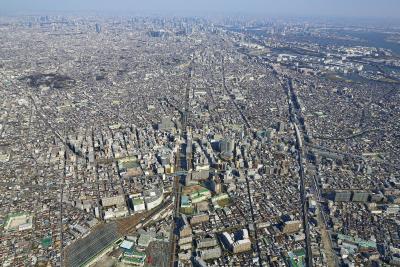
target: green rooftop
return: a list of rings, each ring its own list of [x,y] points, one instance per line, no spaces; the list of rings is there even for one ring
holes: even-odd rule
[[[146,253],[137,251],[138,250],[133,249],[131,250],[129,250],[124,253],[125,256],[140,258],[144,258],[146,257]]]
[[[305,259],[305,251],[304,249],[300,249],[298,250],[292,251],[288,253],[289,257],[289,262],[291,267],[304,267],[306,266],[304,261]]]
[[[134,205],[139,205],[144,203],[144,200],[139,198],[134,198],[132,201]]]
[[[47,248],[51,246],[52,244],[52,240],[51,236],[50,236],[43,238],[41,241],[41,243],[42,247]]]
[[[132,257],[132,258],[124,256],[122,259],[122,261],[125,261],[129,263],[140,264],[142,264],[144,262],[145,258],[136,258]]]
[[[347,236],[349,235],[338,234],[338,239],[339,239],[351,242],[356,244],[362,247],[369,248],[377,248],[377,246],[376,242],[364,240],[357,237]]]
[[[197,197],[202,196],[205,194],[209,194],[210,191],[208,189],[202,188],[198,190],[193,192],[193,193],[190,194],[190,197],[193,198]]]

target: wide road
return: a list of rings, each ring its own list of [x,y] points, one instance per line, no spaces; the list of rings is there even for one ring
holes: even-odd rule
[[[180,177],[178,176],[174,176],[173,187],[174,204],[173,209],[174,207],[173,216],[173,220],[171,228],[170,237],[170,251],[169,266],[174,266],[175,262],[176,252],[177,237],[175,234],[175,230],[177,226],[177,221],[179,217],[180,195],[181,191],[181,187],[179,181]],[[176,162],[175,167],[177,171],[180,167],[180,161],[181,149],[179,148],[176,153]]]
[[[247,129],[251,130],[251,125],[248,119],[236,102],[233,95],[229,90],[226,85],[225,69],[224,64],[224,57],[222,57],[222,61],[221,65],[223,86],[225,93],[229,95],[230,100],[235,107],[244,123]],[[255,221],[254,211],[253,204],[251,196],[249,179],[248,176],[244,176],[246,177],[246,182],[248,194],[248,198],[250,206],[251,217],[254,229],[254,236],[256,244],[256,251],[259,258],[258,262],[260,267],[262,266],[261,253],[261,251],[259,246],[259,242],[257,230],[257,225]]]
[[[303,219],[303,223],[306,239],[306,254],[307,266],[313,266],[312,261],[312,256],[310,234],[308,216],[308,211],[306,195],[305,184],[305,178],[303,158],[303,139],[300,131],[298,126],[299,124],[296,113],[295,108],[292,101],[293,95],[293,91],[291,78],[287,79],[286,89],[289,105],[290,120],[293,124],[295,129],[296,137],[297,149],[298,153],[297,154],[297,158],[299,166],[300,186],[300,195],[302,207]]]
[[[185,140],[185,147],[181,144],[176,153],[176,159],[175,166],[176,172],[184,171],[186,173],[181,176],[187,175],[188,166],[191,166],[191,162],[186,162],[186,147],[188,143],[187,129],[188,125],[189,111],[189,99],[190,81],[192,77],[193,63],[194,62],[193,58],[189,64],[189,71],[187,79],[187,83],[185,93],[185,99],[184,112],[181,113],[181,118],[182,130],[180,134],[181,139]],[[181,194],[182,189],[180,182],[180,176],[175,174],[173,185],[174,204],[173,221],[170,236],[170,251],[169,266],[175,266],[176,262],[177,246],[177,235],[174,233],[177,227],[177,223],[179,218],[179,213]],[[182,167],[182,163],[186,163],[183,169]]]
[[[316,176],[313,176],[312,181],[312,191],[316,200],[317,212],[317,217],[318,225],[320,226],[321,230],[321,237],[324,249],[325,249],[326,256],[328,267],[332,267],[339,266],[337,260],[337,258],[333,250],[333,245],[330,234],[328,230],[328,227],[324,212],[323,211],[321,206],[321,202],[323,202],[321,195],[320,188],[316,180]]]
[[[60,242],[60,266],[62,267],[63,265],[63,254],[64,246],[63,241],[64,237],[63,232],[63,201],[64,187],[66,174],[67,164],[66,160],[67,158],[67,151],[68,150],[64,149],[64,159],[63,164],[64,162],[63,171],[63,177],[61,178],[60,189],[60,216],[59,220]]]

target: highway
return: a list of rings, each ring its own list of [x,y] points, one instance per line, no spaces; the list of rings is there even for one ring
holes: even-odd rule
[[[307,266],[312,266],[312,256],[308,218],[308,206],[305,189],[304,156],[304,152],[303,139],[301,131],[302,127],[299,127],[298,117],[300,117],[300,107],[295,108],[292,101],[289,101],[289,109],[292,123],[294,124],[298,153],[298,157],[300,181],[300,188],[301,200],[303,208],[303,219],[306,238],[306,244],[307,248],[306,250]],[[321,228],[321,236],[327,257],[327,262],[329,267],[338,266],[337,258],[332,248],[333,247],[331,237],[328,231],[328,227],[326,219],[321,206],[321,202],[322,202],[320,189],[314,175],[311,182],[311,192],[313,193],[317,203],[317,208],[318,212],[317,217],[318,222]],[[292,83],[290,79],[288,79],[287,87],[287,91],[289,99],[293,100],[294,95],[293,92]],[[334,153],[343,154],[347,153],[341,153],[335,150]],[[305,142],[305,146],[309,146],[309,144]],[[317,146],[311,146],[314,147],[322,148]],[[331,149],[330,152],[334,152]]]
[[[306,244],[307,250],[306,248],[307,254],[306,252],[307,258],[307,266],[313,266],[312,263],[312,255],[311,248],[310,233],[309,226],[308,211],[306,194],[304,177],[305,178],[303,162],[303,154],[304,152],[302,146],[299,146],[300,141],[297,141],[298,145],[298,161],[299,165],[300,185],[300,194],[303,211],[303,219],[306,238]],[[297,127],[296,128],[296,132],[298,132],[299,131]]]
[[[67,161],[66,163],[67,157],[67,149],[64,149],[64,155],[63,164],[64,162],[63,171],[63,177],[61,178],[60,189],[60,216],[59,220],[60,226],[59,224],[60,238],[60,266],[62,267],[63,265],[63,251],[64,247],[63,242],[64,237],[63,236],[63,197],[65,180],[66,176],[67,166]],[[64,147],[66,147],[66,145],[64,142]],[[66,133],[64,129],[65,135],[66,137]]]
[[[332,149],[333,148],[328,148],[323,146],[313,145],[309,143],[305,143],[305,147],[306,145],[309,149],[313,149],[319,151],[325,151],[334,154],[343,156],[349,158],[365,161],[367,157],[363,155],[359,155],[351,153],[348,153]],[[370,158],[370,160],[384,164],[396,170],[400,170],[400,166],[391,163],[385,160],[374,159]]]
[[[181,113],[182,129],[180,137],[185,140],[185,146],[181,144],[178,150],[177,148],[176,157],[175,168],[177,173],[182,172],[178,175],[174,176],[173,190],[174,200],[174,208],[173,221],[171,229],[170,238],[170,251],[169,266],[175,266],[176,262],[177,246],[177,235],[174,233],[177,228],[177,223],[179,219],[179,213],[180,203],[182,188],[180,182],[180,176],[186,176],[188,171],[188,166],[191,166],[190,162],[186,162],[186,149],[188,138],[187,134],[187,130],[189,114],[189,99],[190,81],[192,77],[193,63],[194,62],[193,58],[189,64],[187,81],[185,93],[185,99],[184,112]],[[184,169],[181,168],[184,161],[186,163]]]
[[[302,207],[303,220],[303,224],[306,238],[306,260],[309,267],[313,266],[312,260],[312,256],[309,225],[308,212],[305,184],[305,175],[303,161],[303,152],[304,154],[303,147],[302,136],[299,129],[298,124],[299,123],[296,114],[295,108],[292,101],[293,95],[292,81],[289,77],[287,80],[286,89],[289,105],[290,121],[294,124],[295,134],[297,146],[297,158],[299,166],[300,186],[300,195]]]
[[[312,190],[316,199],[317,212],[318,212],[317,216],[318,224],[320,225],[323,244],[326,253],[328,266],[329,267],[339,266],[337,257],[336,256],[333,250],[333,243],[331,237],[331,236],[328,230],[328,226],[325,215],[321,206],[321,202],[323,202],[321,195],[320,188],[316,180],[316,176],[313,176],[312,181]]]
[[[180,177],[178,176],[174,176],[173,189],[174,203],[173,220],[171,228],[170,236],[169,241],[170,239],[170,251],[169,266],[174,266],[175,264],[177,237],[178,236],[174,233],[177,227],[177,222],[179,218],[180,197],[182,189],[179,181]],[[178,149],[176,155],[176,168],[180,168],[180,159],[181,151],[182,150]]]
[[[329,148],[321,146],[315,145],[309,144],[311,143],[306,143],[305,146],[306,146],[313,149],[322,151],[326,151],[333,154],[344,156],[349,158],[360,159],[360,160],[364,160],[364,158],[363,156],[350,153],[343,152],[339,151]]]
[[[370,129],[364,130],[362,131],[348,136],[338,137],[323,136],[313,135],[314,140],[315,139],[332,140],[337,140],[335,141],[341,140],[341,141],[355,138],[360,137],[361,137],[366,134],[372,132],[384,131],[383,129],[373,128],[375,129]]]

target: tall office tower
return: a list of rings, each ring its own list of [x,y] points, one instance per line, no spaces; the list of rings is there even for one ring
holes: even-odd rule
[[[97,22],[95,25],[96,32],[99,33],[101,32],[101,27]]]
[[[221,156],[226,159],[232,159],[233,157],[233,153],[235,145],[235,141],[233,139],[229,139],[227,138],[220,141],[220,146]]]

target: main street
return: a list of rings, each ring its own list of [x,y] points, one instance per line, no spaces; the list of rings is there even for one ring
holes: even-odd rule
[[[298,154],[298,158],[300,182],[300,189],[301,201],[303,209],[303,220],[306,238],[306,246],[307,266],[313,266],[311,246],[310,233],[308,214],[308,204],[306,196],[305,177],[304,165],[305,163],[304,154],[303,135],[300,129],[303,129],[302,124],[299,128],[300,123],[298,118],[302,116],[299,111],[301,107],[296,108],[293,104],[296,100],[293,91],[293,85],[291,79],[288,79],[287,84],[287,90],[290,115],[290,119],[294,125]],[[330,267],[337,266],[337,259],[333,252],[331,236],[327,229],[328,229],[327,223],[321,206],[321,192],[314,175],[311,182],[311,186],[310,190],[316,200],[317,210],[317,219],[321,229],[321,236],[324,248],[326,252],[328,265]]]
[[[293,92],[292,83],[291,78],[287,79],[287,84],[283,86],[286,87],[286,91],[288,99],[289,107],[289,112],[290,120],[294,126],[296,140],[297,152],[297,158],[299,166],[300,186],[300,195],[302,207],[303,223],[304,230],[306,238],[306,252],[307,266],[313,266],[312,261],[312,256],[310,234],[308,212],[306,193],[305,184],[304,159],[303,158],[303,138],[298,126],[299,122],[297,117],[295,108],[293,104]]]
[[[188,132],[187,132],[189,112],[189,96],[190,82],[192,75],[192,69],[193,59],[189,64],[187,81],[185,95],[185,100],[184,111],[181,113],[182,127],[180,134],[180,139],[184,140],[185,144],[180,144],[176,151],[175,158],[175,166],[176,172],[183,171],[185,172],[179,175],[177,173],[174,177],[173,187],[174,203],[173,221],[171,229],[170,238],[170,251],[169,266],[176,266],[177,242],[177,233],[178,235],[177,227],[180,216],[179,209],[180,211],[180,202],[182,189],[180,181],[180,176],[184,177],[188,175],[189,167],[191,164],[186,157],[186,149],[188,142]]]

